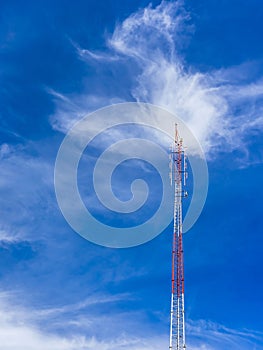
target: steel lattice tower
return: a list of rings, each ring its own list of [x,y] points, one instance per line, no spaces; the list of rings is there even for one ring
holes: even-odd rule
[[[183,244],[182,204],[182,200],[187,194],[184,188],[187,174],[186,171],[186,167],[185,154],[183,146],[183,141],[179,135],[177,125],[175,126],[175,137],[171,152],[171,164],[170,162],[171,171],[170,175],[172,184],[174,191],[174,218],[173,233],[172,256],[172,282],[171,305],[170,334],[170,344],[169,349],[183,350],[186,349],[185,336],[184,285],[184,272],[183,249]]]

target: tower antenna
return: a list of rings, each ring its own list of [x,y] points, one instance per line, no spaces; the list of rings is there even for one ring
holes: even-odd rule
[[[183,140],[179,135],[177,123],[175,126],[175,131],[174,142],[171,150],[170,177],[174,192],[174,219],[173,232],[172,255],[172,280],[171,303],[170,334],[170,341],[169,350],[182,350],[186,349],[185,332],[184,285],[184,270],[183,247],[183,234],[182,211],[182,199],[188,195],[184,188],[187,176],[186,167],[186,159],[183,144]]]

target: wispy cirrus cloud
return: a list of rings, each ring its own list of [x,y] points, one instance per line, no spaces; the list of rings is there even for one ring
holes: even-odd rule
[[[201,320],[193,321],[189,320],[187,324],[187,331],[190,336],[190,349],[204,349],[219,350],[225,348],[232,350],[256,348],[263,345],[263,333],[251,330],[238,330],[227,327],[217,323],[205,320]]]
[[[120,98],[109,98],[103,95],[99,96],[92,94],[74,94],[67,96],[56,91],[52,89],[47,89],[47,92],[51,95],[56,107],[55,113],[50,116],[50,123],[54,129],[65,133],[79,120],[88,114],[100,108],[108,106],[110,104],[120,103],[124,101]]]
[[[15,244],[21,241],[23,241],[23,239],[22,235],[18,232],[9,231],[5,228],[6,229],[0,229],[0,246],[4,246],[4,247],[11,244]]]
[[[118,349],[142,350],[159,349],[157,348],[164,345],[163,340],[156,337],[152,339],[142,338],[132,332],[129,334],[120,334],[114,326],[115,321],[114,316],[99,317],[100,323],[96,322],[91,326],[92,330],[96,333],[100,333],[99,327],[104,328],[111,325],[111,336],[106,339],[103,338],[85,334],[82,329],[76,329],[77,322],[71,322],[71,330],[74,325],[75,333],[71,331],[65,336],[61,335],[50,327],[49,330],[44,330],[48,327],[41,327],[37,321],[40,314],[42,321],[45,315],[45,323],[52,326],[52,320],[56,313],[60,314],[62,310],[53,310],[52,315],[49,313],[42,313],[41,310],[36,310],[23,307],[10,301],[15,297],[14,293],[1,292],[0,295],[0,348],[14,350],[26,349],[51,350],[57,349],[64,350],[92,349],[99,348],[105,350],[120,350]],[[88,327],[84,327],[86,332],[95,316],[91,316],[85,320],[88,321]],[[116,297],[103,298],[105,303],[116,301]],[[91,304],[101,303],[101,299],[97,298],[97,303],[94,299]],[[76,311],[76,306],[73,305],[71,312]],[[92,327],[98,327],[96,331]],[[87,299],[84,304],[87,306]],[[80,312],[79,304],[77,308]]]
[[[250,135],[262,133],[262,111],[263,107],[262,96],[263,83],[261,77],[254,82],[251,76],[252,64],[243,64],[239,67],[229,67],[228,69],[210,70],[201,73],[192,67],[188,67],[184,61],[182,49],[190,38],[193,27],[190,23],[190,14],[184,9],[184,1],[170,2],[164,1],[157,7],[148,6],[131,15],[116,27],[113,33],[107,39],[108,51],[99,53],[77,47],[78,57],[89,56],[88,64],[92,64],[92,60],[101,64],[113,65],[112,70],[117,63],[111,63],[111,59],[121,59],[122,65],[133,66],[133,75],[129,86],[120,80],[123,85],[123,89],[128,89],[133,100],[151,103],[164,107],[184,120],[198,139],[210,158],[216,157],[217,153],[223,151],[239,151],[240,162],[247,162],[249,155],[249,143],[247,139]],[[103,83],[100,95],[91,95],[84,92],[74,96],[66,96],[56,99],[56,112],[51,118],[51,122],[54,128],[65,131],[71,125],[70,121],[77,120],[86,113],[103,106],[122,101],[123,97],[116,92],[116,98],[108,98],[103,92]],[[256,162],[261,162],[263,155],[259,155]],[[102,81],[104,76],[99,76]],[[70,107],[71,102],[75,107]],[[64,100],[69,97],[69,101]]]
[[[75,47],[79,57],[81,59],[85,62],[88,63],[92,60],[95,60],[99,62],[107,62],[118,61],[121,59],[120,58],[116,53],[115,57],[114,55],[110,55],[107,53],[98,51],[98,52],[93,51],[86,49],[81,48],[79,45],[71,40],[70,40],[73,46]]]
[[[132,92],[135,100],[148,102],[164,107],[181,117],[189,126],[208,153],[215,153],[219,150],[245,150],[244,136],[249,133],[253,123],[259,127],[258,131],[262,131],[261,114],[255,107],[259,101],[262,109],[262,79],[252,82],[242,81],[243,76],[232,78],[224,70],[224,82],[219,71],[198,72],[185,65],[181,52],[182,43],[188,28],[187,24],[189,17],[184,11],[183,2],[168,2],[164,1],[155,9],[150,6],[132,15],[116,28],[109,42],[110,47],[123,55],[134,58],[141,69],[141,73],[135,78],[136,82]],[[248,108],[239,112],[237,106],[241,103],[249,103]],[[239,68],[244,70],[244,65]]]
[[[117,313],[100,315],[94,314],[94,309],[89,309],[89,315],[82,313],[84,309],[103,303],[104,308],[110,303],[122,300],[125,295],[108,296],[88,299],[81,303],[56,309],[44,310],[25,307],[15,303],[13,299],[19,296],[11,293],[1,291],[0,296],[0,337],[1,349],[19,350],[23,348],[30,349],[52,349],[70,350],[99,348],[105,350],[118,350],[122,349],[133,350],[145,350],[165,348],[169,345],[166,334],[155,335],[153,331],[142,336],[140,329],[141,320],[136,313],[131,311],[124,313]],[[232,350],[246,350],[263,345],[263,333],[245,330],[235,330],[210,321],[199,320],[187,322],[187,341],[189,350],[219,350],[225,348]],[[64,326],[70,326],[71,330],[65,335],[57,331],[59,323]],[[125,332],[119,327],[124,318],[129,325],[129,331]],[[65,318],[59,318],[66,311],[73,314]],[[110,331],[105,337],[105,331],[109,326]]]
[[[28,144],[26,145],[18,145],[14,146],[5,143],[0,146],[0,163],[1,167],[0,176],[0,211],[1,215],[0,222],[0,240],[4,243],[15,243],[23,241],[40,239],[35,233],[35,225],[40,225],[41,221],[47,213],[51,215],[55,205],[52,198],[53,192],[53,170],[52,163],[48,160],[35,155],[37,146]],[[36,207],[41,210],[37,212]]]

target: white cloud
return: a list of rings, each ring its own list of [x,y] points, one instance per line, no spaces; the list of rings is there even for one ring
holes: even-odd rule
[[[151,103],[161,106],[176,114],[186,122],[198,139],[208,155],[212,158],[216,156],[219,151],[229,151],[238,150],[245,163],[249,155],[247,137],[252,133],[261,133],[263,128],[262,120],[263,104],[261,100],[263,96],[263,80],[251,81],[250,73],[253,69],[253,63],[245,63],[237,67],[232,67],[215,71],[201,72],[195,71],[190,67],[186,67],[180,50],[189,39],[192,28],[189,24],[189,14],[184,10],[184,1],[171,2],[163,1],[158,7],[149,6],[131,15],[121,23],[117,25],[113,33],[108,39],[109,52],[93,53],[77,46],[77,52],[80,57],[86,56],[101,63],[108,57],[107,65],[110,65],[111,58],[119,57],[127,61],[127,67],[131,65],[131,59],[136,68],[132,86],[130,92],[135,100]],[[70,127],[71,123],[90,111],[103,106],[117,102],[118,98],[112,100],[104,96],[87,95],[85,93],[78,95],[70,96],[68,101],[65,101],[65,96],[56,101],[57,109],[51,120],[53,127],[64,132]],[[259,156],[258,161],[262,161],[263,157]],[[73,103],[74,107],[69,106]]]
[[[131,15],[119,25],[117,25],[112,36],[108,41],[109,46],[121,54],[132,56],[147,64],[150,61],[158,62],[160,58],[164,55],[167,57],[175,55],[176,46],[174,44],[178,39],[178,46],[181,45],[181,36],[183,35],[186,28],[186,21],[189,17],[183,6],[183,1],[178,1],[176,2],[163,2],[154,9],[151,5]]]
[[[239,350],[255,349],[263,344],[263,333],[258,332],[250,330],[238,330],[229,328],[214,322],[202,320],[196,321],[189,321],[187,324],[187,333],[190,339],[190,344],[189,349],[195,349],[195,345],[197,349],[220,350],[224,348],[231,350]]]
[[[99,62],[103,61],[108,62],[117,61],[120,59],[119,56],[115,55],[116,56],[110,55],[106,54],[108,53],[97,52],[91,51],[87,49],[83,49],[76,43],[75,43],[71,40],[70,40],[73,46],[76,50],[78,54],[79,58],[88,63],[92,60],[98,61]]]
[[[131,334],[127,335],[118,333],[112,334],[110,339],[98,339],[92,336],[88,337],[79,332],[70,336],[65,332],[65,336],[57,334],[51,331],[45,331],[34,320],[35,314],[34,310],[27,309],[14,304],[11,300],[14,295],[2,292],[0,295],[0,349],[3,350],[32,350],[76,350],[83,349],[87,350],[91,349],[114,350],[119,350],[123,349],[132,350],[155,350],[159,349],[165,345],[162,339],[157,338],[156,336],[151,339],[146,338],[144,339]],[[50,323],[48,317],[45,322]],[[99,327],[105,327],[105,325],[100,324]],[[110,317],[108,317],[108,322],[110,321]],[[114,323],[114,318],[111,322]],[[67,326],[72,327],[72,325]]]
[[[103,314],[105,315],[88,314],[83,318],[73,319],[69,316],[60,319],[64,327],[62,331],[56,332],[53,318],[56,313],[61,315],[61,309],[53,310],[52,314],[48,313],[41,313],[41,310],[25,308],[13,301],[19,299],[19,295],[14,293],[0,292],[0,350],[22,350],[26,349],[33,350],[61,350],[65,350],[92,349],[99,348],[103,350],[150,350],[164,349],[168,347],[168,326],[166,333],[146,332],[143,337],[141,331],[145,326],[139,316],[132,312],[121,315],[115,314]],[[242,350],[255,349],[263,343],[263,333],[244,330],[234,330],[215,323],[202,320],[198,321],[190,321],[187,325],[187,344],[189,350],[220,350],[224,348],[231,350]],[[120,328],[120,316],[128,320],[133,319],[133,323],[130,323],[127,332],[123,332]],[[43,327],[38,321],[40,315],[45,324],[51,327]],[[113,302],[114,297],[110,297],[104,298],[105,303]],[[99,304],[99,298],[90,301],[95,304]],[[104,328],[109,328],[110,332],[105,336]],[[81,315],[81,308],[77,305],[79,316]],[[73,305],[72,312],[76,312],[76,305]],[[97,334],[92,336],[92,331]]]
[[[21,240],[21,236],[17,233],[10,233],[6,230],[2,229],[0,229],[0,246],[2,245],[9,244],[13,244],[19,242]]]
[[[53,186],[53,166],[46,160],[39,156],[31,156],[30,153],[36,152],[37,144],[32,147],[28,144],[27,146],[20,146],[14,147],[7,145],[0,147],[4,149],[0,163],[1,168],[0,175],[0,241],[4,244],[14,244],[20,241],[40,239],[35,233],[35,223],[38,221],[39,228],[42,218],[48,216],[52,216],[54,212],[54,208],[56,204],[52,198]]]
[[[54,129],[65,133],[79,120],[88,114],[100,108],[105,107],[110,104],[113,104],[123,102],[121,98],[109,98],[105,96],[87,95],[85,93],[80,95],[73,94],[69,96],[64,95],[58,92],[51,89],[47,89],[48,92],[52,97],[55,103],[56,107],[55,113],[50,116],[50,122],[53,128]]]
[[[184,38],[182,34],[183,30],[187,30],[187,21],[188,17],[184,10],[182,2],[163,2],[155,8],[149,7],[132,15],[116,28],[109,42],[111,47],[126,56],[133,57],[141,68],[142,73],[136,77],[136,82],[133,94],[137,101],[149,102],[166,108],[184,120],[194,133],[208,154],[219,150],[229,150],[238,149],[244,151],[244,136],[248,133],[252,125],[256,125],[262,132],[262,111],[255,110],[255,100],[262,97],[263,89],[262,79],[256,82],[250,83],[240,82],[241,78],[237,73],[234,80],[227,76],[227,71],[209,72],[205,73],[195,72],[184,66],[179,49]],[[250,108],[243,113],[234,111],[241,100],[252,103]],[[244,70],[244,64],[239,68]]]
[[[40,317],[41,318],[54,315],[61,315],[65,314],[70,313],[80,312],[92,306],[97,305],[109,304],[118,302],[123,301],[129,301],[133,299],[130,294],[124,293],[123,294],[109,295],[100,295],[98,294],[94,296],[91,296],[87,298],[86,299],[74,304],[64,305],[60,307],[54,308],[49,308],[45,309],[37,310],[33,313],[36,318]]]

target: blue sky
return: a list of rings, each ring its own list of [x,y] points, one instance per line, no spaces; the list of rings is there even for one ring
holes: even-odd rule
[[[209,191],[204,209],[197,223],[184,237],[185,253],[187,342],[189,350],[248,349],[263,349],[262,297],[263,291],[262,266],[262,194],[261,181],[263,174],[262,132],[263,128],[263,61],[262,27],[263,5],[260,0],[244,1],[202,0],[173,2],[147,1],[53,1],[0,1],[0,104],[1,108],[0,141],[0,349],[49,349],[74,350],[79,349],[130,350],[167,349],[169,334],[171,224],[160,236],[142,246],[126,249],[113,249],[97,246],[85,240],[72,230],[62,216],[56,201],[53,180],[54,164],[60,144],[72,124],[88,113],[113,103],[136,101],[153,103],[179,115],[189,126],[205,150],[209,169]],[[119,215],[112,224],[124,225]],[[124,197],[127,184],[120,181]],[[136,175],[143,175],[140,167]]]

